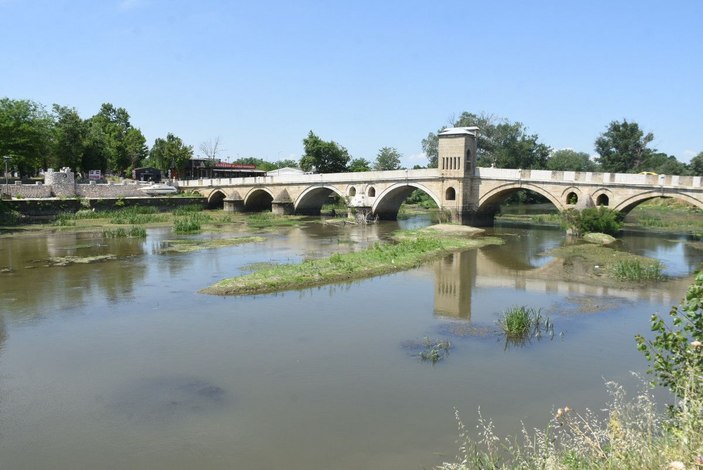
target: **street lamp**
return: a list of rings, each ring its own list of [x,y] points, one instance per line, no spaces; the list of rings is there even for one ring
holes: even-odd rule
[[[3,156],[3,158],[5,166],[5,193],[9,195],[8,186],[8,163],[11,159],[11,157],[9,156]]]

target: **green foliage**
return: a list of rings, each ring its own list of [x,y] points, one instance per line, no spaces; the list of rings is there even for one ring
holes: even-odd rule
[[[195,233],[201,231],[201,224],[202,220],[193,213],[189,215],[182,217],[176,218],[174,221],[174,228],[175,232],[180,234],[187,233]]]
[[[156,213],[158,212],[156,208],[152,207],[133,206],[125,208],[109,213],[110,217],[110,223],[115,224],[139,225],[165,221],[165,215]]]
[[[35,175],[40,168],[46,167],[47,158],[50,153],[52,136],[52,129],[53,123],[51,117],[41,104],[28,100],[14,100],[7,98],[0,98],[0,156],[12,156],[9,169],[19,171],[20,175]]]
[[[662,271],[662,265],[658,262],[647,263],[638,259],[618,260],[612,267],[613,274],[616,279],[624,281],[647,281],[660,280],[664,278]]]
[[[20,213],[11,209],[0,199],[0,225],[5,226],[12,226],[17,224],[21,221],[22,217]]]
[[[452,346],[451,341],[436,339],[425,337],[422,344],[423,348],[419,355],[419,357],[422,361],[431,362],[433,365],[447,357]]]
[[[371,165],[369,161],[363,158],[357,158],[351,160],[348,168],[350,172],[360,172],[371,171]]]
[[[180,138],[171,133],[168,133],[166,139],[157,138],[149,153],[147,164],[165,171],[171,168],[175,168],[179,173],[184,171],[193,155],[193,151],[192,146],[186,146]]]
[[[645,355],[650,365],[649,372],[654,375],[655,383],[668,388],[675,396],[682,398],[686,391],[685,383],[689,382],[689,375],[692,369],[701,374],[703,367],[703,273],[698,273],[679,306],[674,307],[669,311],[670,323],[655,313],[651,318],[651,330],[654,335],[653,339],[647,340],[641,335],[636,336],[637,347]]]
[[[99,112],[89,119],[89,124],[100,138],[103,149],[103,158],[107,157],[107,169],[116,174],[125,174],[128,168],[138,167],[147,155],[146,139],[139,129],[133,127],[129,119],[129,113],[123,108],[116,107],[109,103],[103,103]]]
[[[423,208],[428,209],[433,208],[437,208],[437,205],[433,199],[426,193],[422,190],[416,189],[404,200],[405,204],[418,205]]]
[[[586,208],[582,210],[574,209],[568,209],[562,213],[562,219],[564,224],[579,234],[590,233],[588,232],[604,233],[614,235],[618,233],[622,226],[622,216],[619,212],[601,206],[596,208]]]
[[[459,118],[452,123],[452,127],[463,127],[476,126],[480,129],[477,142],[478,160],[479,166],[504,168],[545,169],[551,148],[537,141],[539,137],[535,134],[527,134],[527,128],[521,123],[497,118],[491,115],[464,112]],[[422,140],[422,146],[429,159],[429,167],[436,167],[438,155],[438,139],[436,134],[430,133],[427,138]]]
[[[300,168],[306,171],[314,171],[318,173],[328,173],[345,172],[350,158],[349,154],[345,148],[333,141],[325,142],[311,131],[303,141],[305,152],[300,161]]]
[[[699,176],[703,175],[703,152],[699,152],[696,156],[692,158],[689,164],[690,169],[693,175]]]
[[[624,173],[636,171],[653,151],[646,146],[654,140],[654,136],[651,132],[645,135],[637,123],[624,120],[622,122],[612,121],[605,132],[595,140],[595,149],[600,156],[598,159],[603,171]]]
[[[391,170],[395,170],[400,169],[400,163],[401,154],[395,148],[389,147],[384,147],[380,149],[375,161],[373,169],[377,171]]]
[[[188,215],[192,213],[198,213],[202,211],[202,206],[195,204],[181,206],[172,211],[174,216],[179,216]]]
[[[533,336],[540,336],[543,330],[544,331],[553,333],[553,326],[549,319],[542,316],[540,311],[524,306],[517,306],[509,309],[503,313],[502,317],[498,320],[498,324],[505,334],[507,339],[516,342],[521,343]]]
[[[596,164],[590,160],[590,156],[584,152],[578,152],[568,149],[560,149],[552,152],[549,157],[546,163],[546,167],[548,170],[559,171],[572,171],[587,172],[596,170]]]
[[[113,230],[107,230],[103,231],[103,238],[146,238],[146,231],[143,227],[139,227],[133,226],[128,229],[120,228]]]

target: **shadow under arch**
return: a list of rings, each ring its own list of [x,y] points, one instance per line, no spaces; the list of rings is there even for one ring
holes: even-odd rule
[[[417,189],[422,191],[432,198],[436,205],[441,208],[442,206],[441,200],[430,190],[426,187],[422,185],[414,183],[400,183],[390,186],[378,195],[372,209],[372,213],[376,215],[383,220],[393,220],[397,219],[397,215],[401,205],[413,191]]]
[[[611,209],[621,213],[623,217],[625,216],[637,206],[649,200],[660,198],[671,199],[676,199],[692,205],[700,209],[703,209],[703,203],[690,196],[685,194],[673,193],[662,194],[661,190],[650,191],[636,195],[621,202]]]
[[[546,199],[560,212],[564,211],[566,208],[558,198],[536,185],[521,183],[522,184],[508,183],[497,187],[486,193],[479,199],[478,208],[476,214],[478,219],[492,222],[495,216],[500,210],[500,205],[512,195],[522,190],[532,192],[541,195]]]
[[[308,188],[300,194],[294,204],[295,213],[303,215],[320,215],[322,206],[330,201],[330,195],[335,194],[339,196],[344,201],[346,201],[344,194],[338,189],[332,186],[317,186]]]
[[[274,198],[273,194],[268,189],[262,188],[253,188],[246,196],[244,200],[244,211],[249,212],[256,212],[271,211],[272,207],[272,202]]]
[[[224,199],[226,198],[226,194],[221,189],[216,189],[211,192],[208,198],[207,203],[207,209],[224,209]]]

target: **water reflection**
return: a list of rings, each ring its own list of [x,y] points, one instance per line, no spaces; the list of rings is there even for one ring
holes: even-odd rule
[[[134,290],[135,285],[143,279],[147,266],[134,260],[145,252],[142,240],[132,239],[104,239],[99,233],[72,233],[34,234],[26,237],[4,238],[0,250],[0,265],[3,288],[0,292],[0,303],[13,319],[42,317],[56,311],[74,311],[88,305],[99,305],[105,301],[114,303],[129,297]],[[116,259],[84,264],[80,262],[63,266],[52,266],[57,259],[72,257],[79,261],[93,256],[115,255]]]
[[[676,304],[689,281],[686,277],[698,268],[703,260],[703,251],[691,248],[685,239],[673,240],[639,237],[624,237],[620,248],[662,260],[666,274],[677,278],[649,288],[618,288],[605,285],[591,285],[573,281],[566,281],[554,275],[561,272],[559,264],[563,262],[545,254],[566,241],[562,232],[547,230],[504,229],[498,228],[492,232],[505,240],[505,245],[484,247],[477,250],[451,254],[434,264],[435,287],[434,292],[434,315],[471,321],[472,293],[476,288],[500,288],[538,293],[605,298],[619,298],[634,301],[645,301],[669,304]]]

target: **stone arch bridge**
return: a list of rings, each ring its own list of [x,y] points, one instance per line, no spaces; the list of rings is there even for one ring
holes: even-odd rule
[[[439,134],[439,168],[428,169],[322,174],[311,174],[177,181],[179,189],[195,191],[208,198],[208,205],[234,211],[253,211],[270,210],[280,214],[294,214],[317,215],[332,194],[345,199],[350,210],[385,219],[395,219],[400,206],[410,193],[419,189],[433,199],[439,208],[450,213],[453,220],[472,225],[491,225],[501,203],[518,190],[528,190],[544,196],[560,211],[597,205],[608,207],[624,214],[646,200],[662,197],[676,198],[703,209],[703,189],[700,176],[657,175],[484,168],[476,167],[476,128],[453,128]]]

